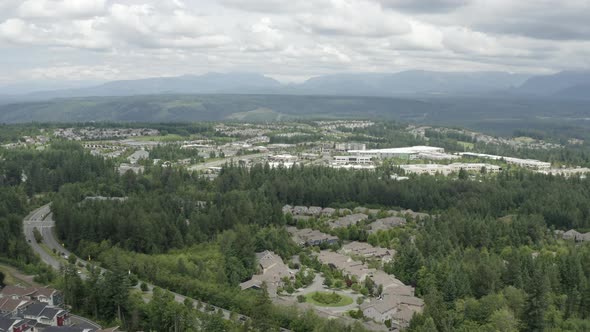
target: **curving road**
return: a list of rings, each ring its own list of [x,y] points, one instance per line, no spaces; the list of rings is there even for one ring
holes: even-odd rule
[[[40,256],[41,260],[58,271],[65,262],[65,258],[58,258],[46,252],[36,240],[34,236],[34,229],[37,228],[43,237],[42,242],[51,250],[63,257],[67,257],[73,254],[61,245],[56,239],[53,231],[55,224],[50,208],[51,202],[31,212],[23,221],[23,226],[25,237],[28,243],[36,253]],[[221,310],[225,319],[230,320],[231,311],[202,302],[202,306],[200,310],[204,312],[209,308],[213,308],[216,312]],[[170,292],[174,295],[175,302],[183,303],[187,298],[192,301],[196,309],[198,301],[174,292]],[[236,318],[241,322],[249,320],[248,316],[237,314]],[[145,295],[151,295],[154,287],[154,285],[147,283],[149,291]],[[87,277],[82,270],[78,269],[79,274],[83,279]],[[79,258],[77,260],[85,265],[90,264],[86,261]],[[144,296],[144,301],[148,302],[151,296]],[[142,281],[141,280],[133,288],[138,288]],[[107,270],[102,269],[103,272]]]

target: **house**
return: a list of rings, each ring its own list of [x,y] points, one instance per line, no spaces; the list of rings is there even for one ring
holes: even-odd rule
[[[29,300],[20,299],[6,298],[2,298],[0,301],[0,315],[15,316],[18,312],[18,311],[33,303]]]
[[[364,213],[370,215],[377,215],[377,214],[382,211],[378,209],[371,209],[364,207],[357,207],[352,211],[355,213]]]
[[[347,216],[342,217],[331,223],[330,224],[331,228],[346,227],[353,225],[356,225],[359,221],[363,221],[368,219],[368,215],[361,213],[356,213],[358,214],[345,215]]]
[[[387,230],[391,228],[401,226],[406,224],[406,220],[405,218],[393,216],[394,217],[390,217],[379,219],[369,225],[369,233],[375,233],[379,231],[380,230]]]
[[[575,240],[582,234],[572,229],[570,230],[569,230],[564,233],[563,232],[562,238],[566,240]]]
[[[391,261],[394,252],[395,251],[383,248],[375,247],[367,243],[354,241],[353,242],[343,245],[340,251],[345,254],[363,257],[368,258],[375,258],[380,259],[384,262]]]
[[[282,207],[282,213],[285,214],[291,214],[293,209],[294,208],[290,205],[286,205]]]
[[[389,320],[396,326],[403,327],[407,327],[411,319],[415,313],[419,313],[423,311],[424,303],[421,299],[411,296],[398,296],[385,293],[380,298],[371,300],[364,302],[361,306],[364,316],[375,320],[382,323]]]
[[[404,215],[408,215],[413,218],[419,220],[426,219],[424,218],[430,217],[430,215],[425,213],[415,212],[413,210],[409,209],[405,210],[402,210],[401,209],[400,214]]]
[[[92,332],[93,330],[91,329],[78,327],[70,326],[51,326],[43,329],[43,332]]]
[[[49,306],[44,303],[34,303],[27,307],[22,313],[23,317],[27,319],[35,321],[40,324],[51,326],[62,326],[69,325],[69,316],[67,312],[61,308]]]
[[[281,257],[270,251],[265,251],[257,255],[258,264],[261,274],[253,275],[251,279],[240,284],[241,290],[252,289],[260,289],[264,282],[266,285],[269,296],[273,297],[277,297],[277,289],[283,285],[283,280],[285,277],[291,279],[294,274],[283,261]]]
[[[331,208],[327,207],[327,208],[322,209],[321,214],[323,216],[331,216],[335,214],[336,212],[337,211],[333,208]]]
[[[148,152],[144,150],[137,150],[131,155],[127,158],[130,163],[133,164],[137,164],[139,160],[146,159],[150,158],[149,157],[149,152]]]
[[[0,298],[23,299],[29,300],[33,299],[33,296],[37,289],[31,287],[27,288],[19,286],[12,286],[8,285],[10,286],[6,286],[0,290]]]
[[[322,208],[320,207],[314,206],[310,206],[308,209],[308,214],[312,216],[320,216],[322,212]]]
[[[44,287],[32,287],[10,286],[5,286],[0,292],[0,299],[4,298],[8,298],[24,300],[31,300],[40,302],[45,303],[52,306],[58,306],[63,304],[63,297],[60,291],[58,291],[52,288]]]
[[[139,174],[144,172],[144,166],[140,166],[124,163],[122,163],[117,169],[118,172],[121,176],[129,171],[130,171],[136,174]]]
[[[25,320],[18,318],[4,318],[0,317],[0,332],[25,332],[32,331],[32,330],[29,326]]]
[[[288,227],[287,230],[293,237],[294,242],[302,246],[317,246],[323,243],[333,244],[338,242],[338,237],[323,233],[319,231],[310,229],[309,228],[303,229],[298,229],[294,227]]]
[[[305,206],[295,206],[292,211],[293,215],[307,215],[308,213],[308,208]]]
[[[590,242],[590,232],[586,233],[580,233],[572,229],[567,231],[562,234],[562,238],[566,240],[573,240],[577,242]]]

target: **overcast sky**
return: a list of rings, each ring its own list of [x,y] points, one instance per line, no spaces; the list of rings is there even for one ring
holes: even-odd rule
[[[321,74],[345,72],[395,72],[407,69],[443,70],[495,70],[532,73],[548,73],[565,69],[590,69],[590,0],[216,0],[0,0],[0,84],[39,80],[106,80],[235,71],[262,73],[283,81],[298,81]]]

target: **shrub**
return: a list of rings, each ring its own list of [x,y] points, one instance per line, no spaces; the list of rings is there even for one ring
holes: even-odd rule
[[[297,301],[300,303],[302,303],[306,302],[306,299],[304,295],[298,295],[297,297]]]
[[[334,304],[339,302],[342,298],[342,297],[334,292],[330,293],[316,292],[312,295],[312,299],[319,303],[326,304]]]
[[[143,281],[140,285],[140,287],[141,291],[146,292],[148,291],[148,285],[144,282]]]

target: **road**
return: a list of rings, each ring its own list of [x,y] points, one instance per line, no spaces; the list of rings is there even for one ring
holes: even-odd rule
[[[23,225],[26,241],[40,257],[42,261],[51,266],[58,271],[62,263],[60,260],[45,251],[36,240],[34,234],[34,229],[37,228],[43,237],[43,242],[47,243],[46,234],[51,233],[54,226],[55,225],[53,220],[50,216],[51,212],[49,203],[33,211],[24,219]],[[48,237],[54,239],[52,234]]]
[[[35,239],[34,234],[34,229],[37,228],[43,237],[42,242],[51,250],[55,250],[58,256],[67,257],[74,255],[61,245],[55,236],[53,231],[55,224],[50,208],[51,203],[39,208],[30,213],[23,221],[23,226],[26,239],[28,243],[36,253],[40,256],[41,260],[58,271],[64,262],[65,264],[65,259],[60,259],[46,252]],[[201,311],[206,312],[206,308],[214,308],[215,312],[221,310],[225,319],[230,320],[231,311],[202,302]],[[149,291],[145,293],[144,300],[149,302],[153,289],[157,286],[147,283]],[[177,293],[171,292],[174,296],[175,301],[183,304],[187,297]],[[240,321],[245,321],[249,319],[247,316],[237,314],[236,317]],[[85,274],[80,268],[78,271],[82,279],[86,278]],[[82,262],[85,265],[90,264],[86,261],[78,258],[78,262]],[[196,309],[198,301],[191,298],[187,299],[192,300]],[[142,282],[141,280],[133,287],[137,289]],[[101,269],[104,273],[107,270]]]

